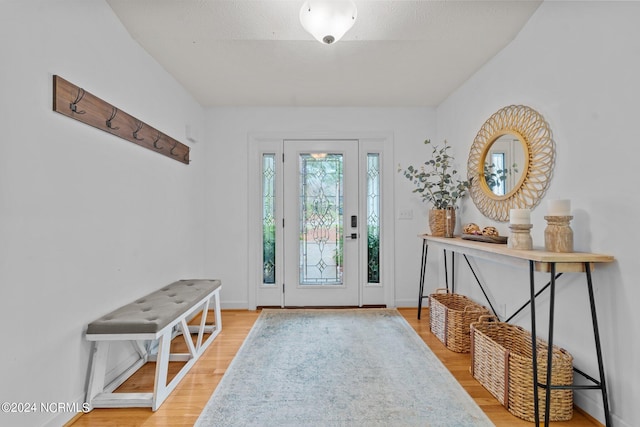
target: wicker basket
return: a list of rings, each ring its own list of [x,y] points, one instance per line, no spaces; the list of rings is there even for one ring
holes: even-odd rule
[[[511,414],[528,421],[535,421],[533,387],[532,340],[530,332],[516,325],[500,322],[493,316],[482,316],[477,323],[471,324],[471,373]],[[573,357],[565,350],[553,345],[552,385],[571,385],[573,381]],[[551,391],[550,421],[567,421],[573,417],[573,390],[556,389]],[[545,341],[537,339],[538,383],[546,382],[548,346]],[[545,390],[539,387],[539,411],[544,414],[545,406]]]
[[[447,289],[439,288],[434,293],[429,295],[430,330],[447,348],[455,352],[462,353],[468,353],[470,350],[470,323],[478,321],[480,316],[489,314],[489,310],[485,307],[480,305],[463,295],[453,293],[449,293]]]

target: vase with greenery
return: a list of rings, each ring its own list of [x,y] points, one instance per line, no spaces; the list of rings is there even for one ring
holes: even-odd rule
[[[429,224],[432,235],[452,237],[455,226],[455,209],[458,200],[465,196],[470,186],[470,181],[460,178],[454,166],[454,157],[448,152],[451,148],[445,139],[442,145],[432,145],[428,138],[423,144],[432,146],[431,158],[417,167],[411,165],[402,170],[401,166],[398,170],[416,186],[413,192],[419,194],[424,201],[432,205],[429,215]]]

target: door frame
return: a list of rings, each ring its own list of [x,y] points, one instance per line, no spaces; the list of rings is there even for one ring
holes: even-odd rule
[[[263,153],[274,153],[277,159],[281,159],[284,140],[358,140],[360,149],[359,160],[360,168],[367,153],[376,152],[380,154],[381,184],[381,240],[380,255],[381,284],[363,283],[366,278],[366,262],[359,262],[361,270],[359,288],[359,306],[384,304],[388,307],[395,307],[394,258],[395,225],[394,214],[394,184],[393,133],[389,132],[348,131],[344,132],[323,132],[301,131],[299,132],[254,132],[248,134],[248,178],[247,253],[246,266],[248,274],[248,309],[252,310],[256,309],[258,301],[268,301],[263,306],[274,306],[283,307],[283,279],[280,268],[276,270],[276,285],[262,286],[262,222],[260,216],[251,214],[261,210],[262,179],[261,175],[262,165],[261,161]],[[277,238],[282,242],[282,206],[276,205]],[[282,262],[282,248],[276,245],[276,262]],[[366,180],[359,180],[360,194],[366,194]],[[282,188],[282,172],[276,175],[276,188]],[[362,245],[367,243],[364,239],[359,239]]]

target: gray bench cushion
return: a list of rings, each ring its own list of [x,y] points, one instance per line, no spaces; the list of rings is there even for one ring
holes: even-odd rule
[[[220,280],[180,280],[120,308],[104,316],[88,325],[87,334],[121,334],[156,333],[178,318],[202,299],[221,286]]]

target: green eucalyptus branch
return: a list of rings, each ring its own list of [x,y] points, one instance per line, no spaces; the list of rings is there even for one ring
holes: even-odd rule
[[[517,174],[518,172],[518,167],[516,163],[512,164],[512,168],[499,169],[495,164],[484,163],[484,175],[485,181],[490,190],[492,190],[506,180],[508,175],[512,173]]]
[[[410,166],[403,170],[399,165],[398,172],[400,172],[417,187],[412,192],[419,194],[424,201],[433,204],[434,209],[445,209],[449,207],[455,207],[457,200],[463,197],[466,193],[470,186],[470,181],[457,178],[458,172],[453,166],[453,157],[447,152],[451,148],[445,140],[442,146],[432,145],[432,158],[426,161],[418,167]],[[432,142],[428,139],[423,142],[428,145]]]

